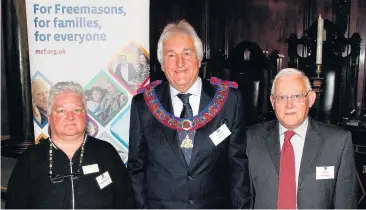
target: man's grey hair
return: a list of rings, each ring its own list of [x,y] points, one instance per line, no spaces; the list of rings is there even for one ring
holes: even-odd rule
[[[197,56],[197,58],[201,64],[201,62],[203,58],[203,47],[201,39],[198,36],[196,32],[192,26],[186,21],[182,20],[177,23],[170,23],[166,25],[158,41],[157,54],[158,59],[161,65],[163,65],[164,59],[163,42],[168,39],[171,34],[177,33],[192,37],[194,43],[195,49]]]
[[[272,84],[271,93],[271,95],[273,95],[275,90],[276,80],[277,82],[278,78],[291,75],[297,75],[302,77],[305,83],[307,90],[307,92],[311,90],[312,90],[311,84],[308,77],[305,75],[303,71],[293,68],[287,68],[280,70],[277,74]]]
[[[50,90],[48,102],[48,116],[49,116],[53,106],[54,100],[55,97],[61,94],[66,93],[75,93],[81,96],[85,110],[87,108],[86,101],[83,88],[82,87],[80,84],[72,81],[65,81],[63,82],[59,82],[52,86]]]
[[[48,88],[46,84],[44,80],[43,82],[43,80],[38,78],[39,79],[34,79],[31,84],[31,89],[32,97],[35,97],[36,92],[38,89],[40,85],[44,85],[44,88],[45,86],[48,90]]]

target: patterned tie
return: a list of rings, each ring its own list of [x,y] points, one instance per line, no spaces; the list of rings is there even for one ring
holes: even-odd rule
[[[195,131],[182,131],[180,130],[177,132],[178,136],[178,140],[183,154],[188,165],[190,164],[195,134]],[[192,108],[191,107],[189,103],[189,97],[192,95],[188,93],[189,94],[177,94],[177,97],[182,101],[183,105],[183,109],[180,115],[180,118],[189,118],[193,116]],[[185,141],[188,142],[192,142],[191,146],[186,146],[190,144],[182,144],[185,140],[189,140],[188,139],[192,141]]]
[[[177,94],[177,97],[182,101],[183,105],[183,109],[180,115],[180,118],[189,118],[193,116],[192,108],[191,107],[189,103],[189,97],[192,95],[188,93],[189,94]]]
[[[279,183],[278,186],[278,198],[277,209],[296,209],[296,186],[295,169],[295,165],[294,150],[292,145],[290,141],[295,133],[294,131],[286,131],[284,141],[281,152],[280,163]]]

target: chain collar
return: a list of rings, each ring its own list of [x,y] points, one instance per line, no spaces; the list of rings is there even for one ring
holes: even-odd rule
[[[144,88],[138,91],[141,93],[143,93],[144,99],[150,111],[157,120],[166,126],[172,129],[177,130],[183,130],[187,131],[196,130],[210,122],[222,109],[227,99],[229,92],[230,88],[237,88],[237,84],[234,82],[226,81],[213,77],[210,81],[212,85],[216,85],[217,87],[215,95],[207,106],[200,112],[197,115],[190,118],[179,118],[168,112],[161,104],[155,92],[155,87],[161,83],[161,81],[155,81],[149,85],[144,87]]]

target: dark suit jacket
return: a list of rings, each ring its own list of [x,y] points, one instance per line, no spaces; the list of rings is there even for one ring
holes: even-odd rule
[[[44,127],[44,123],[48,121],[48,119],[46,113],[45,115],[46,111],[42,111],[43,109],[37,106],[36,106],[39,111],[39,113],[41,117],[41,121],[40,123],[37,119],[36,121],[41,128],[43,124]]]
[[[129,81],[135,78],[137,74],[136,70],[135,69],[131,63],[128,63],[128,81]],[[126,80],[122,77],[121,68],[121,64],[118,64],[116,68],[116,69],[115,73],[118,78],[119,78],[124,82],[128,84]]]
[[[343,209],[348,208],[357,208],[357,200],[356,196],[358,184],[352,142],[350,133],[343,129],[332,125],[322,123],[314,120],[309,117],[309,122],[305,140],[300,168],[297,195],[297,204],[298,208],[313,208],[322,209],[339,208]],[[249,170],[251,178],[251,188],[253,192],[253,200],[254,208],[277,208],[277,197],[280,157],[279,124],[277,120],[251,126],[247,131],[247,153],[249,160]],[[316,180],[316,167],[322,166],[334,166],[334,179]]]
[[[249,183],[249,176],[247,166],[248,161],[245,152],[246,144],[244,118],[241,95],[238,90],[230,89],[228,98],[222,110],[213,120],[203,127],[197,128],[190,166],[186,163],[176,137],[176,131],[165,126],[154,118],[147,106],[141,93],[133,97],[131,112],[128,169],[132,178],[133,187],[135,194],[137,208],[173,208],[177,209],[192,208],[244,208],[249,207],[250,198]],[[154,89],[163,107],[173,114],[169,87],[169,83],[163,83]],[[215,94],[216,88],[207,82],[203,80],[199,110],[201,110],[208,104]],[[215,147],[209,136],[225,122],[232,134]]]

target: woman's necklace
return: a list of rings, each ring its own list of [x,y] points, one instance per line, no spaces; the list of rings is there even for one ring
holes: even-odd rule
[[[53,147],[55,147],[55,146],[50,136],[49,141],[50,141],[49,154],[49,177],[52,177],[53,175]],[[83,142],[81,146],[81,151],[79,159],[79,165],[77,173],[81,174],[80,173],[81,167],[83,159],[84,152],[84,148],[87,136],[86,134],[83,141]]]

